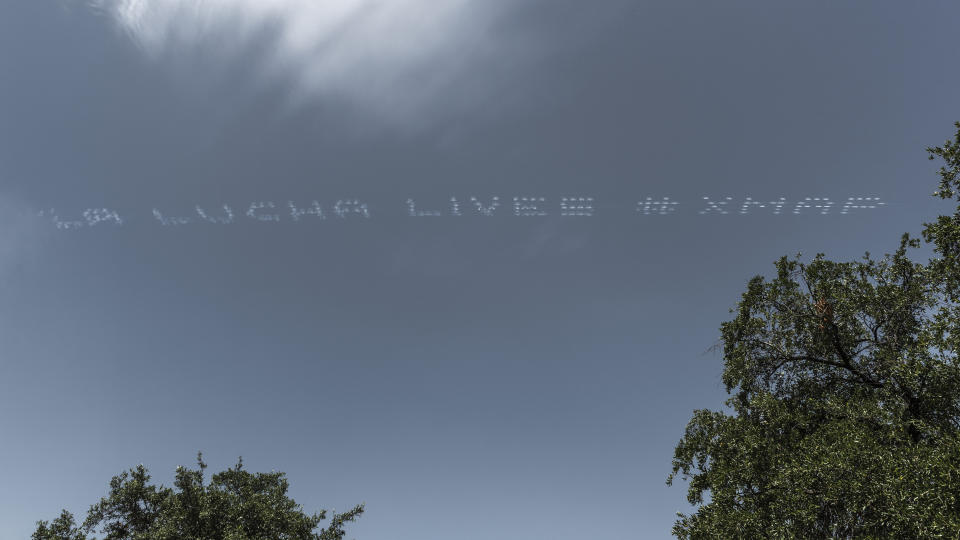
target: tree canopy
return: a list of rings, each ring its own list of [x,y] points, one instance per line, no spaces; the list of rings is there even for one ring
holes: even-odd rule
[[[689,481],[687,500],[696,507],[691,515],[680,514],[672,532],[679,538],[912,538],[957,537],[960,533],[960,345],[960,121],[955,138],[928,150],[930,159],[942,159],[938,197],[958,200],[957,212],[924,225],[922,238],[932,246],[935,256],[925,263],[912,262],[908,252],[921,246],[921,240],[905,234],[892,254],[849,262],[830,261],[821,254],[804,263],[799,255],[777,260],[775,278],[751,278],[731,320],[720,326],[724,366],[722,379],[729,395],[724,411],[696,410],[675,450],[669,484],[679,477]]]
[[[327,511],[307,515],[287,494],[289,485],[283,472],[251,473],[245,470],[240,459],[235,467],[213,475],[208,483],[204,477],[207,466],[198,454],[198,469],[178,467],[173,488],[154,485],[146,468],[141,465],[112,478],[108,495],[90,507],[86,519],[80,525],[66,509],[52,522],[40,521],[31,540],[94,540],[88,534],[104,533],[103,540],[344,540],[344,526],[361,515],[365,509],[361,504],[345,513],[333,513],[328,526],[318,531],[320,525],[327,517]]]

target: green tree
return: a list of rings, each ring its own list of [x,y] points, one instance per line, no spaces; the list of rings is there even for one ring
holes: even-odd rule
[[[669,485],[679,476],[689,482],[688,501],[696,507],[692,515],[679,514],[672,533],[681,538],[957,538],[960,532],[960,309],[960,203],[955,214],[924,225],[923,239],[932,245],[935,256],[926,263],[912,262],[907,253],[922,243],[905,234],[895,252],[876,259],[867,254],[859,261],[834,263],[820,254],[805,264],[798,256],[777,261],[775,278],[753,277],[731,319],[720,326],[724,366],[722,379],[730,396],[723,411],[696,410],[675,450]],[[941,159],[939,198],[960,198],[960,125],[955,139],[928,150],[931,159]]]
[[[86,535],[104,533],[103,540],[344,540],[344,526],[361,515],[365,508],[360,504],[344,514],[332,514],[329,527],[316,531],[326,518],[326,510],[309,516],[286,494],[289,486],[283,472],[251,473],[243,469],[242,459],[234,467],[214,475],[207,484],[204,477],[207,466],[198,454],[198,469],[178,467],[173,488],[154,485],[146,468],[142,464],[111,479],[109,493],[96,504],[92,505],[82,525],[78,525],[67,510],[51,523],[40,521],[31,540],[92,540]]]

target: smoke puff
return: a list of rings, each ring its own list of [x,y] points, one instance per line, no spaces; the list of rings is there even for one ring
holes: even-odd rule
[[[11,273],[33,260],[37,256],[40,244],[47,237],[35,211],[31,210],[24,202],[13,196],[0,192],[0,290],[9,285],[7,281]]]

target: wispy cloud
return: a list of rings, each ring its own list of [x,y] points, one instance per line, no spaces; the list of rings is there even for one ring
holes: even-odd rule
[[[87,0],[107,14],[148,54],[156,57],[172,53],[190,55],[201,49],[225,61],[248,61],[235,56],[254,40],[270,35],[270,49],[259,66],[254,66],[256,76],[285,79],[297,100],[332,99],[390,118],[408,118],[437,105],[436,101],[450,102],[450,96],[437,97],[468,73],[476,74],[478,65],[518,53],[504,50],[503,40],[491,34],[496,23],[511,6],[516,7],[521,1],[481,0]]]

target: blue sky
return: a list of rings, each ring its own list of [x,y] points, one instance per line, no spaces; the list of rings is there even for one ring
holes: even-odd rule
[[[0,4],[0,435],[0,538],[26,538],[38,519],[51,519],[64,507],[80,515],[106,491],[110,476],[142,462],[165,484],[201,450],[215,470],[231,465],[240,454],[250,469],[287,471],[293,496],[309,510],[367,504],[367,514],[349,532],[359,540],[667,538],[676,512],[689,510],[683,485],[664,486],[673,449],[694,409],[722,405],[722,357],[711,349],[747,281],[783,254],[823,252],[843,260],[895,249],[900,235],[949,208],[929,197],[937,181],[923,148],[947,138],[960,115],[955,28],[960,7],[950,2],[649,2],[556,0],[337,2],[227,0],[62,2]],[[784,214],[702,215],[703,197],[788,201]],[[462,202],[464,216],[410,217],[406,200],[414,198],[422,209],[448,209],[451,196]],[[643,216],[635,207],[645,197],[678,201],[671,215]],[[562,197],[592,197],[593,216],[561,216]],[[514,216],[513,197],[543,198],[547,215]],[[837,203],[827,215],[791,211],[805,197],[826,197]],[[840,215],[847,197],[880,197],[885,206]],[[194,208],[213,214],[227,204],[236,214],[232,224],[203,223]],[[315,199],[326,217],[289,217],[288,200],[305,209]],[[469,197],[502,203],[493,217],[476,216]],[[153,209],[194,222],[165,228]],[[356,199],[370,214],[335,212]],[[276,223],[246,216],[253,202],[255,215],[280,214]],[[58,230],[51,215],[84,226]]]

